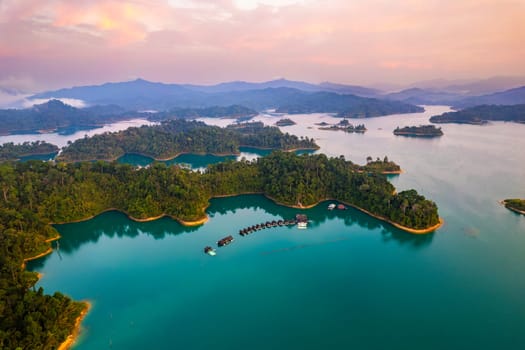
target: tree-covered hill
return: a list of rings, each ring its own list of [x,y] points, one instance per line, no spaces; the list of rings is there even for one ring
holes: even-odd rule
[[[474,124],[483,124],[489,121],[510,121],[522,123],[525,123],[525,104],[521,104],[519,105],[511,105],[507,106],[503,105],[484,105],[468,108],[454,112],[448,112],[441,115],[433,116],[430,118],[430,122],[435,123],[451,123]]]
[[[42,141],[36,141],[34,142],[25,142],[21,144],[7,143],[0,145],[0,161],[11,160],[16,160],[22,157],[33,155],[48,154],[58,152],[59,148],[55,145]]]
[[[217,154],[238,154],[240,146],[246,146],[273,149],[289,150],[294,149],[318,149],[313,139],[301,138],[287,133],[283,134],[278,128],[265,126],[261,123],[244,123],[223,128],[207,125],[201,122],[181,120],[165,121],[159,125],[130,128],[126,130],[112,133],[107,133],[77,140],[64,148],[58,159],[66,161],[100,160],[110,160],[115,159],[127,153],[141,154],[156,159],[170,159],[181,153]]]

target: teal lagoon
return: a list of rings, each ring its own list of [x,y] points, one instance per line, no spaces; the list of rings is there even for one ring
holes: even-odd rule
[[[185,165],[194,170],[204,170],[208,165],[233,160],[239,160],[243,158],[250,160],[270,154],[274,150],[266,149],[262,149],[247,147],[240,147],[240,155],[229,155],[221,156],[209,154],[198,154],[186,153],[162,162],[168,165]],[[118,163],[129,164],[135,166],[147,166],[155,161],[153,158],[137,154],[127,154],[117,159]],[[316,152],[313,150],[297,150],[296,154],[310,154]]]
[[[75,349],[201,349],[213,347],[220,349],[519,349],[525,347],[525,216],[516,214],[499,205],[498,200],[511,197],[525,197],[525,153],[524,124],[494,123],[483,127],[468,125],[443,125],[444,136],[438,139],[396,138],[391,131],[397,126],[424,124],[430,115],[446,111],[447,107],[431,107],[424,113],[376,118],[364,121],[368,130],[365,135],[325,132],[311,126],[334,117],[323,115],[288,116],[299,124],[286,128],[288,132],[315,138],[321,146],[321,152],[363,163],[367,156],[387,156],[401,165],[405,173],[390,179],[399,190],[414,188],[437,203],[446,224],[436,232],[426,235],[412,235],[356,210],[327,211],[327,201],[311,209],[302,211],[277,205],[262,196],[251,195],[214,199],[207,211],[210,221],[198,227],[184,227],[169,218],[138,224],[119,212],[108,212],[86,222],[56,226],[62,237],[53,254],[29,263],[27,268],[44,273],[39,283],[49,293],[60,291],[78,300],[89,300],[94,305],[82,324],[83,330]],[[265,221],[291,217],[300,212],[306,213],[311,221],[307,230],[288,227],[266,229],[241,238],[239,229]],[[230,246],[218,248],[216,257],[205,256],[203,248],[230,234],[236,239]],[[270,115],[258,118],[273,122]]]

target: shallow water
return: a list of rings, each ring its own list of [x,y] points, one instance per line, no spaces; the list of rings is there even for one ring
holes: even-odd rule
[[[316,138],[322,152],[364,164],[367,156],[389,158],[399,163],[405,172],[390,178],[398,190],[414,188],[437,203],[446,224],[434,234],[411,235],[355,210],[327,211],[327,202],[305,212],[311,221],[307,230],[288,227],[266,229],[241,238],[238,229],[264,221],[292,217],[298,210],[278,206],[261,196],[243,196],[213,200],[208,210],[210,221],[201,227],[186,228],[169,219],[139,224],[114,211],[86,222],[56,226],[62,236],[59,250],[30,264],[29,268],[45,274],[39,283],[50,293],[59,290],[75,298],[91,300],[94,306],[83,323],[83,332],[76,349],[201,349],[211,347],[222,349],[317,349],[321,348],[392,349],[515,349],[525,347],[525,253],[525,218],[502,207],[497,200],[510,197],[525,197],[525,124],[495,123],[486,126],[442,125],[445,135],[437,139],[418,139],[392,135],[392,130],[397,126],[425,124],[429,116],[445,111],[447,107],[431,107],[426,113],[357,120],[369,129],[364,135],[318,130],[314,123],[338,121],[327,115],[289,115],[300,124],[281,128],[291,133]],[[202,249],[230,233],[236,238],[231,245],[218,249],[215,258],[203,254]],[[282,117],[258,116],[269,125]]]

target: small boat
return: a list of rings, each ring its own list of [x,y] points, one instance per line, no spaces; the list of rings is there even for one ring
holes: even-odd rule
[[[211,247],[210,246],[206,246],[204,249],[204,253],[209,255],[211,256],[215,256],[216,254],[215,250]]]
[[[336,204],[332,203],[328,205],[328,210],[334,210],[336,208]]]
[[[343,204],[339,204],[338,206],[337,204],[337,209],[339,210],[343,210],[347,209]]]

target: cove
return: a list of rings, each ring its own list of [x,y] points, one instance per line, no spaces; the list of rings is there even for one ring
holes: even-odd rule
[[[221,156],[209,154],[194,154],[190,153],[186,154],[182,154],[172,159],[164,161],[162,161],[168,165],[179,164],[188,166],[192,169],[205,169],[208,165],[231,160],[239,160],[243,158],[250,160],[270,154],[274,150],[268,149],[261,149],[250,147],[240,147],[240,155],[227,155]],[[136,154],[125,154],[117,159],[117,162],[128,164],[135,166],[146,166],[154,162],[153,158],[147,156]],[[296,150],[295,154],[311,154],[315,152],[314,150]]]

